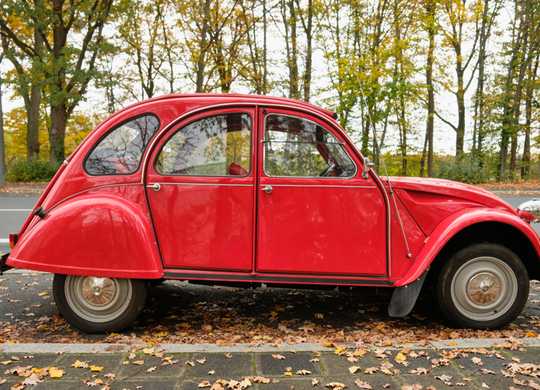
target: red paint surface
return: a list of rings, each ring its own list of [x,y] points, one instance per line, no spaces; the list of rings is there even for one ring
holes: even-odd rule
[[[379,178],[371,171],[367,178],[362,177],[362,157],[328,111],[306,103],[280,98],[239,95],[216,95],[195,94],[165,96],[131,106],[110,117],[88,135],[51,182],[35,206],[46,210],[46,217],[29,216],[20,233],[20,237],[8,260],[9,266],[66,274],[143,278],[175,277],[174,272],[182,279],[198,279],[356,285],[406,285],[422,274],[450,238],[467,226],[486,221],[496,221],[513,226],[527,238],[540,256],[540,240],[532,228],[522,220],[510,206],[489,192],[463,184],[444,180],[409,178]],[[253,119],[252,169],[246,177],[179,177],[159,175],[153,167],[157,152],[175,129],[202,117],[230,111],[249,112]],[[289,178],[267,177],[262,168],[262,109],[298,116],[317,122],[340,140],[359,169],[353,178]],[[92,177],[83,170],[84,160],[91,149],[113,126],[144,113],[153,113],[160,118],[160,129],[146,150],[139,171],[129,175]],[[266,184],[274,188],[270,195],[261,190]],[[162,185],[159,192],[148,187],[156,183]],[[246,174],[234,165],[232,174]]]

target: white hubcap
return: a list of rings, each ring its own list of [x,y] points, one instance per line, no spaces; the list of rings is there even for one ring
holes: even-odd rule
[[[451,293],[454,304],[459,312],[468,318],[479,321],[488,321],[498,318],[508,311],[516,300],[518,292],[518,284],[516,276],[511,267],[502,260],[492,257],[480,257],[469,260],[458,269],[451,282]]]
[[[114,320],[124,313],[128,306],[131,300],[133,292],[131,282],[126,279],[119,279],[95,277],[71,276],[67,276],[64,287],[65,297],[71,309],[80,317],[90,322],[103,323]]]

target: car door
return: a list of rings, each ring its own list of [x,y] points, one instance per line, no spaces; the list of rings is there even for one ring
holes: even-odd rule
[[[259,170],[260,181],[257,193],[258,199],[258,222],[256,271],[264,273],[296,273],[316,275],[350,275],[383,276],[387,274],[386,244],[386,211],[383,195],[371,177],[364,178],[360,172],[361,164],[351,148],[334,128],[317,117],[289,110],[264,108],[260,114]]]
[[[254,215],[255,190],[254,137],[255,110],[250,108],[237,108],[224,110],[207,111],[179,124],[158,142],[150,157],[151,164],[147,170],[147,193],[154,226],[165,268],[213,270],[251,271],[253,267]]]

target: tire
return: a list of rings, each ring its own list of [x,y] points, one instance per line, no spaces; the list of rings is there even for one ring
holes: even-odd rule
[[[55,274],[53,282],[53,293],[56,304],[60,313],[70,325],[86,333],[101,333],[119,331],[131,325],[143,309],[147,296],[145,280],[101,278],[81,276],[70,276]]]
[[[436,287],[436,296],[442,315],[453,324],[460,327],[480,329],[490,329],[502,327],[512,322],[522,311],[527,301],[529,293],[529,280],[528,273],[523,263],[517,255],[509,249],[501,245],[489,243],[481,243],[469,246],[454,253],[443,266],[439,275]]]

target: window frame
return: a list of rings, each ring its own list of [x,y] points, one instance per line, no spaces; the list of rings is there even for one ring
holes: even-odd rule
[[[138,114],[132,117],[126,119],[122,121],[108,130],[103,134],[99,138],[88,152],[85,157],[82,163],[83,167],[83,171],[88,175],[94,177],[128,176],[131,176],[138,173],[141,167],[141,164],[144,159],[146,151],[151,143],[150,141],[158,134],[161,128],[161,121],[158,115],[152,112],[143,112],[145,113]],[[130,122],[145,116],[153,116],[157,121],[157,125],[156,129],[150,138],[142,151],[141,156],[139,159],[137,167],[133,172],[129,173],[98,174],[95,174],[88,172],[86,165],[89,158],[95,150],[107,136],[121,127],[126,124]]]
[[[315,121],[299,115],[288,114],[277,112],[266,112],[263,119],[262,139],[261,143],[262,147],[262,171],[265,176],[270,178],[291,179],[315,179],[334,180],[338,179],[349,180],[354,179],[358,173],[358,167],[355,161],[347,150],[345,143],[340,140],[338,136],[328,129],[327,127],[320,124]],[[346,155],[353,164],[355,168],[354,173],[349,176],[297,176],[282,176],[270,175],[266,170],[266,149],[265,145],[268,141],[266,139],[266,134],[267,118],[271,115],[288,117],[303,120],[312,123],[320,127],[331,135],[337,140],[336,144],[340,145]]]
[[[250,112],[239,110],[237,111],[221,111],[200,117],[185,124],[174,131],[164,140],[158,150],[154,155],[152,166],[153,170],[158,176],[163,177],[188,178],[242,178],[251,177],[253,173],[253,158],[254,148],[253,143],[255,132],[255,116]],[[246,175],[194,175],[168,174],[163,173],[157,168],[158,161],[163,149],[174,136],[183,129],[188,126],[199,121],[216,116],[230,115],[233,114],[247,115],[251,123],[249,144],[250,150],[249,158],[250,164],[249,170],[248,170]]]

